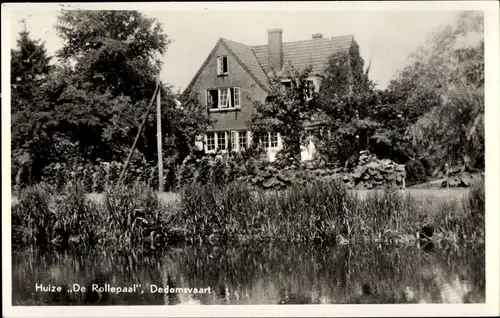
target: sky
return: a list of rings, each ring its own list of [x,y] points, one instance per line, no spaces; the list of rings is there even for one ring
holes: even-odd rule
[[[326,37],[353,35],[360,48],[360,53],[366,64],[371,60],[370,76],[382,90],[399,70],[407,64],[409,54],[415,51],[419,45],[423,44],[427,36],[441,25],[451,23],[459,11],[336,11],[272,10],[266,11],[216,10],[163,10],[169,3],[158,3],[155,11],[151,10],[151,6],[145,6],[145,10],[136,9],[162,23],[163,29],[172,41],[163,58],[164,64],[161,75],[162,81],[169,84],[182,91],[189,83],[221,36],[247,45],[267,44],[267,29],[283,28],[283,42],[310,39],[313,33],[321,33]],[[48,52],[52,54],[61,47],[62,41],[58,38],[53,26],[57,21],[58,7],[42,10],[34,6],[27,6],[22,9],[17,9],[11,13],[10,45],[14,46],[19,32],[26,26],[33,37],[44,41]]]

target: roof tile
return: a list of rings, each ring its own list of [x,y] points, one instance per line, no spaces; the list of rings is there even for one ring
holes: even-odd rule
[[[312,72],[318,74],[323,72],[330,56],[336,52],[344,52],[348,51],[354,39],[355,38],[351,35],[328,38],[313,39],[283,43],[284,58],[282,71],[284,71],[292,64],[295,68],[302,69],[312,64],[313,69]],[[269,63],[268,45],[250,46],[226,39],[221,39],[226,46],[237,56],[244,65],[263,86],[268,87],[268,82]]]
[[[294,65],[296,68],[301,69],[306,67],[312,64],[314,73],[320,73],[323,71],[330,56],[336,52],[348,51],[353,41],[353,36],[351,35],[328,38],[313,39],[283,43],[284,59],[283,64],[285,69],[290,64]],[[265,73],[269,73],[269,67],[268,62],[269,58],[267,45],[260,45],[258,46],[253,46],[252,48]]]
[[[226,39],[221,39],[233,52],[257,79],[262,84],[267,87],[267,77],[263,70],[263,69],[256,57],[250,46],[249,46]]]

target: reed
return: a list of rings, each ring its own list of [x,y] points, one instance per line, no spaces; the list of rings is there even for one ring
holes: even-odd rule
[[[235,182],[223,185],[188,185],[180,192],[180,201],[167,206],[150,187],[143,183],[106,188],[103,200],[99,204],[86,198],[83,184],[75,182],[67,186],[56,196],[52,190],[42,186],[28,187],[21,192],[18,203],[12,208],[12,241],[14,246],[49,247],[74,250],[85,250],[91,248],[102,248],[106,250],[124,250],[137,249],[149,251],[165,249],[174,244],[186,241],[191,243],[218,244],[222,242],[267,242],[274,241],[328,243],[376,242],[382,244],[414,244],[422,237],[418,235],[424,227],[433,229],[432,242],[437,243],[442,241],[458,243],[467,241],[484,242],[485,193],[483,185],[473,189],[460,200],[441,199],[437,201],[391,191],[377,191],[366,194],[361,198],[339,182],[314,181],[306,184],[295,184],[285,190],[277,191],[254,190],[246,184]]]
[[[285,191],[252,191],[243,184],[233,183],[224,186],[208,185],[191,185],[185,188],[181,196],[181,206],[177,215],[184,223],[192,241],[212,241],[216,238],[227,240],[266,240],[273,241],[312,242],[364,241],[395,244],[414,243],[419,237],[418,233],[425,226],[434,229],[434,239],[452,241],[465,240],[484,241],[484,186],[474,189],[460,201],[441,200],[437,202],[392,191],[375,191],[362,199],[338,182],[328,182],[316,181],[302,185],[293,185]]]
[[[105,226],[102,243],[109,248],[116,248],[121,250],[125,250],[138,247],[147,250],[153,250],[167,246],[172,238],[172,236],[169,230],[173,227],[172,222],[172,215],[161,205],[157,195],[154,191],[143,183],[136,182],[130,186],[122,185],[114,187],[110,187],[106,189],[102,209],[101,220]]]
[[[12,242],[13,246],[22,245],[26,245],[34,247],[42,247],[47,245],[52,238],[52,234],[50,230],[50,226],[55,219],[53,213],[50,208],[50,190],[42,185],[38,185],[29,187],[20,191],[17,204],[13,206],[11,215],[12,229]]]
[[[127,186],[110,187],[106,188],[102,203],[96,203],[86,197],[83,183],[74,182],[69,184],[59,193],[55,194],[40,186],[26,188],[22,193],[17,204],[12,207],[12,241],[14,246],[28,246],[38,248],[51,248],[67,250],[85,250],[96,247],[111,250],[129,250],[135,248],[150,250],[167,247],[170,241],[179,239],[171,222],[173,213],[168,213],[168,207],[161,205],[157,195],[153,190],[144,184],[137,183]]]

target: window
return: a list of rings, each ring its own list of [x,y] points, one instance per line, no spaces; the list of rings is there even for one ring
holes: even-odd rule
[[[308,99],[312,98],[312,95],[314,91],[314,81],[311,79],[306,80],[307,86],[306,96]]]
[[[228,74],[228,61],[227,56],[222,56],[217,58],[217,74],[220,75],[224,75]]]
[[[216,109],[241,108],[241,96],[240,91],[241,91],[239,87],[234,87],[232,88],[210,89],[206,90],[206,102],[208,109],[212,110]]]
[[[240,107],[240,88],[236,87],[232,88],[230,90],[232,98],[232,101],[231,106],[234,107]]]
[[[229,103],[229,89],[225,88],[223,89],[219,89],[219,108],[227,108]]]
[[[243,149],[247,147],[247,132],[245,131],[240,131],[239,134],[239,143],[240,149]]]
[[[234,150],[238,150],[238,132],[236,131],[231,131],[231,149]]]
[[[216,149],[215,138],[215,133],[207,133],[207,151],[212,151]]]
[[[312,79],[308,79],[307,78],[306,83],[307,88],[305,88],[306,99],[307,97],[308,99],[312,98],[312,95],[315,90],[314,80]],[[283,90],[287,89],[291,89],[292,87],[292,81],[288,79],[286,79],[281,81]]]
[[[331,129],[329,128],[323,127],[318,130],[316,135],[320,137],[330,137],[331,135]]]
[[[292,87],[292,83],[291,80],[283,80],[282,83],[282,88],[285,89],[290,89]]]
[[[210,89],[212,90],[207,90],[206,97],[206,99],[207,105],[209,109],[213,109],[218,108],[218,103],[219,97],[218,90],[216,89]]]
[[[319,131],[318,136],[320,137],[324,137],[326,136],[326,132],[325,128],[320,128]]]
[[[262,136],[261,141],[264,148],[269,148],[269,135],[268,133],[264,133]]]
[[[218,132],[217,135],[217,149],[220,150],[225,150],[226,148],[226,132]]]
[[[270,137],[270,146],[271,148],[275,148],[278,147],[278,134],[275,132],[271,132],[270,135],[271,139]]]

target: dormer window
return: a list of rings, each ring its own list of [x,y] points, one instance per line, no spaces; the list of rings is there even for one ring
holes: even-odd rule
[[[306,81],[306,86],[304,90],[306,97],[307,101],[308,100],[312,99],[313,92],[317,92],[318,90],[316,86],[315,80],[312,78],[308,78]],[[285,79],[281,80],[282,89],[284,90],[293,88],[292,87],[292,81],[289,79]]]
[[[306,83],[307,83],[306,93],[307,99],[312,99],[312,95],[315,90],[314,80],[312,79],[307,79]]]
[[[285,80],[281,80],[282,88],[283,90],[287,89],[291,89],[292,87],[292,81],[288,79],[283,79]]]
[[[228,73],[228,61],[227,56],[221,56],[217,57],[217,74],[220,75],[227,75]]]

